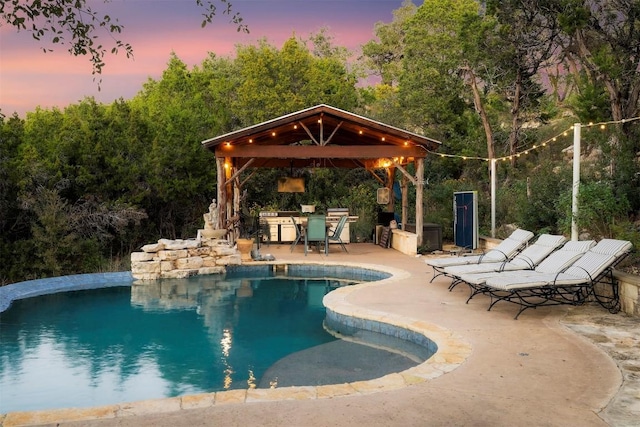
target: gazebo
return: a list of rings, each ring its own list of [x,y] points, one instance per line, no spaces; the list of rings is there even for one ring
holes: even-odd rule
[[[402,223],[407,223],[408,183],[414,184],[416,193],[416,230],[418,246],[422,244],[423,214],[424,160],[430,151],[435,150],[441,145],[439,141],[330,106],[321,104],[203,141],[203,146],[215,153],[217,172],[217,195],[219,214],[218,228],[223,228],[231,218],[239,218],[241,189],[245,182],[240,180],[241,174],[251,168],[300,168],[315,167],[365,168],[380,182],[384,193],[392,194],[396,170],[403,174],[402,197]],[[386,210],[393,211],[394,197],[387,197]],[[415,176],[409,173],[406,166],[412,162],[415,166]],[[374,170],[384,170],[383,179]]]

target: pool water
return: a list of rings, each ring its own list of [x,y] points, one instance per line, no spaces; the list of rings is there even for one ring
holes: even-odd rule
[[[255,386],[269,367],[285,356],[335,339],[322,328],[325,312],[321,299],[328,291],[346,283],[328,279],[254,278],[237,276],[202,276],[181,280],[165,280],[148,284],[61,293],[15,301],[11,308],[0,314],[0,413],[24,410],[96,406],[123,402]]]

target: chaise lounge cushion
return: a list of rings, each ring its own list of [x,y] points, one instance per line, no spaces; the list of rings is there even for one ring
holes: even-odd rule
[[[555,275],[567,268],[586,253],[589,249],[593,248],[597,243],[593,240],[586,241],[571,241],[567,242],[559,249],[551,254],[541,262],[534,270],[518,271],[490,272],[467,274],[460,275],[461,280],[471,285],[480,285],[486,282],[490,278],[497,277],[506,278],[514,276],[525,277],[533,274],[544,273]]]
[[[510,236],[505,239],[497,246],[486,253],[481,255],[471,256],[454,257],[427,259],[424,262],[435,268],[443,268],[456,265],[462,265],[497,262],[503,262],[510,259],[534,236],[532,232],[520,229],[516,229]]]
[[[567,240],[563,235],[557,235],[543,234],[532,244],[528,246],[508,262],[486,263],[451,266],[444,269],[446,276],[459,277],[466,274],[520,270],[529,270],[534,268]]]
[[[554,273],[533,271],[525,273],[521,276],[498,276],[486,279],[486,286],[500,290],[510,290],[541,287],[542,286],[565,286],[591,283],[595,280],[608,268],[615,264],[617,260],[631,250],[632,244],[627,241],[608,239],[604,239],[584,254],[561,273]]]

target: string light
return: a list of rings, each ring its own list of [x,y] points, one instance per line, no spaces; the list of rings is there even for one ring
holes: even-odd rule
[[[573,127],[572,127],[538,144],[535,144],[530,148],[512,155],[494,158],[496,160],[500,160],[504,161],[513,159],[515,157],[519,157],[524,154],[524,155],[529,154],[530,151],[545,147],[552,142],[556,142],[560,136],[566,137],[573,131]],[[637,117],[615,121],[602,122],[596,123],[590,122],[587,124],[581,124],[581,128],[588,128],[598,126],[600,130],[605,130],[608,124],[622,124],[634,121],[640,120],[640,116]],[[445,157],[452,158],[459,158],[465,160],[473,160],[490,161],[491,159],[486,157],[472,156],[466,156],[433,152],[434,151],[426,150],[431,154],[437,155],[444,159]]]

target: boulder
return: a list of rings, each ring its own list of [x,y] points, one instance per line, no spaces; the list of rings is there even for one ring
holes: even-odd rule
[[[189,255],[186,249],[182,249],[184,250],[163,250],[158,252],[157,254],[159,259],[162,260],[176,260],[181,258],[185,258]]]
[[[148,261],[146,262],[132,262],[131,268],[132,274],[147,273],[160,273],[160,261]]]
[[[155,253],[149,252],[134,252],[132,253],[131,254],[131,261],[132,263],[137,262],[152,261],[155,255]]]
[[[155,253],[159,251],[164,249],[164,245],[160,243],[154,243],[156,244],[151,244],[145,245],[141,248],[143,252]]]
[[[195,248],[199,247],[202,243],[198,240],[194,239],[185,240],[181,239],[172,240],[166,239],[160,239],[159,242],[163,244],[165,249],[170,250],[179,250],[184,249]]]
[[[175,263],[174,261],[169,260],[165,260],[160,262],[161,266],[161,272],[164,272],[173,270],[176,268]]]
[[[206,257],[202,257],[203,261],[203,266],[201,267],[214,267],[217,265],[216,260],[216,258],[211,256],[204,256]]]
[[[218,256],[224,256],[233,255],[237,253],[237,251],[234,247],[227,245],[216,245],[218,246],[213,246],[211,249],[212,254]]]
[[[222,256],[216,259],[216,265],[226,266],[227,265],[241,265],[241,255],[237,253],[232,255]]]
[[[200,269],[203,265],[203,257],[189,257],[187,258],[182,258],[175,261],[177,269]]]
[[[210,255],[211,251],[211,247],[204,247],[192,248],[187,250],[188,254],[188,256],[200,256],[202,257]]]

